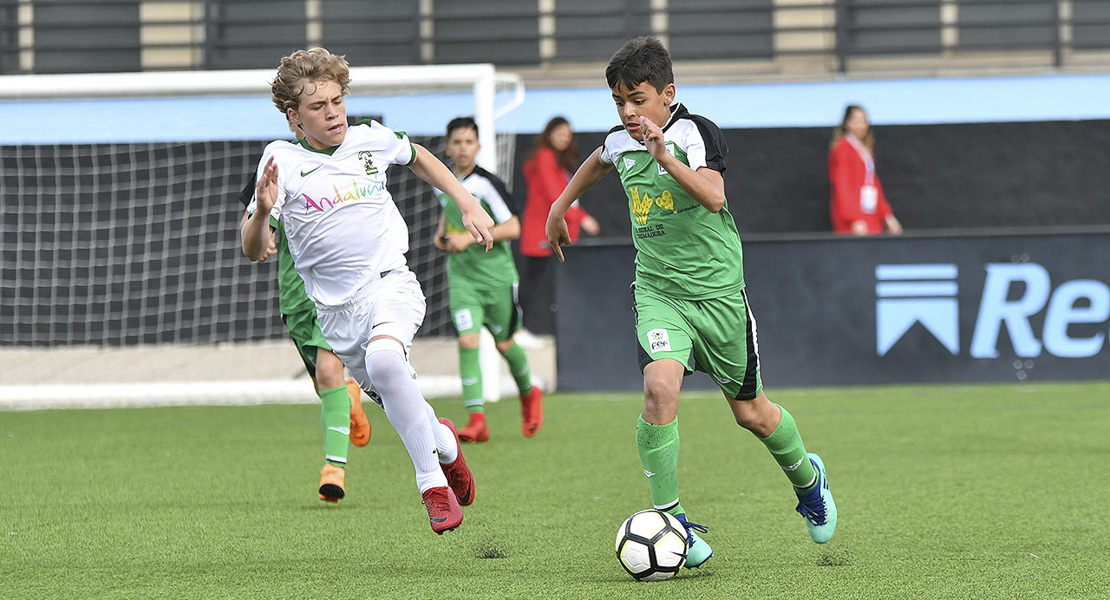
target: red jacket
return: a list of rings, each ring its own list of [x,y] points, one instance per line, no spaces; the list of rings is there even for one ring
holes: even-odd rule
[[[542,147],[524,163],[522,170],[527,188],[527,197],[522,217],[520,244],[521,251],[525,256],[544,257],[552,254],[545,229],[550,207],[562,192],[569,181],[571,174],[558,165],[554,151],[550,148]],[[579,222],[588,215],[576,202],[567,212],[566,219],[572,243],[579,238]]]
[[[837,142],[828,157],[828,172],[832,193],[830,212],[833,232],[840,234],[850,234],[852,221],[862,220],[866,223],[868,235],[883,233],[885,219],[892,214],[892,210],[886,198],[877,171],[873,175],[873,183],[877,193],[877,203],[873,212],[864,212],[860,198],[861,188],[865,185],[866,173],[866,164],[846,135]]]

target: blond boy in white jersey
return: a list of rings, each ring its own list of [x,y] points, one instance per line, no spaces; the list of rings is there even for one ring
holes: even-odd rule
[[[460,506],[473,502],[474,480],[463,458],[453,423],[437,417],[420,392],[406,355],[425,314],[425,300],[416,278],[407,266],[408,228],[386,187],[385,171],[390,164],[408,165],[417,176],[447,193],[463,212],[465,225],[477,242],[491,248],[493,220],[440,161],[424,148],[376,122],[364,121],[348,128],[344,100],[349,84],[349,69],[344,58],[317,47],[283,58],[272,86],[273,102],[306,136],[298,145],[282,141],[268,145],[259,166],[255,211],[243,230],[244,250],[250,258],[265,253],[271,219],[280,219],[285,227],[291,254],[309,297],[315,302],[323,336],[363,389],[369,392],[372,384],[380,396],[382,408],[408,450],[433,531],[440,533],[458,527],[464,518]]]

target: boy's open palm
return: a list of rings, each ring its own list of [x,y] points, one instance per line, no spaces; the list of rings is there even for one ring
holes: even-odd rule
[[[257,209],[268,213],[273,207],[276,202],[277,192],[277,187],[278,167],[274,161],[274,157],[272,156],[267,162],[261,175],[257,180],[256,187]]]

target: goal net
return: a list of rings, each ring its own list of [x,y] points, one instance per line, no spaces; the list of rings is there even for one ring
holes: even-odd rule
[[[240,192],[255,170],[265,144],[292,136],[268,97],[272,71],[248,71],[21,76],[0,77],[0,104],[8,121],[0,134],[0,350],[57,351],[94,348],[156,349],[181,346],[212,347],[232,343],[288,340],[278,314],[275,260],[253,264],[243,256],[239,238]],[[443,158],[444,127],[453,116],[473,115],[478,123],[483,150],[479,162],[512,184],[515,135],[510,113],[523,99],[520,78],[496,72],[490,64],[418,67],[353,67],[347,107],[349,119],[376,118]],[[431,243],[440,213],[430,187],[404,167],[389,170],[390,188],[411,230],[409,262],[428,298],[428,311],[420,336],[451,336],[443,258]],[[252,366],[241,365],[246,379]]]

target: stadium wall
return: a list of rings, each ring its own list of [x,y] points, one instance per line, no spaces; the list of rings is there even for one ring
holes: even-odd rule
[[[1100,232],[1057,234],[1019,232],[954,236],[911,235],[901,238],[838,238],[815,236],[744,242],[745,278],[757,323],[762,382],[769,387],[911,383],[916,382],[1005,382],[1104,379],[1110,371],[1110,263],[1102,259],[1110,242],[1110,226]],[[558,388],[567,391],[643,389],[638,367],[631,298],[628,287],[634,276],[634,248],[626,243],[588,243],[566,249],[567,262],[557,270]],[[708,378],[698,373],[689,379],[686,388],[715,388]]]
[[[876,126],[876,165],[889,201],[907,231],[922,230],[1110,224],[1110,204],[1104,200],[1110,187],[1110,171],[1105,168],[1106,157],[1110,155],[1110,120]],[[731,211],[742,234],[814,232],[830,232],[827,160],[832,127],[724,129],[729,151],[725,183]],[[583,197],[582,205],[600,220],[604,235],[630,239],[627,204],[617,178],[610,176]],[[605,133],[590,132],[577,136],[583,158],[603,141]],[[534,136],[523,136],[517,141],[518,166],[532,146]]]

